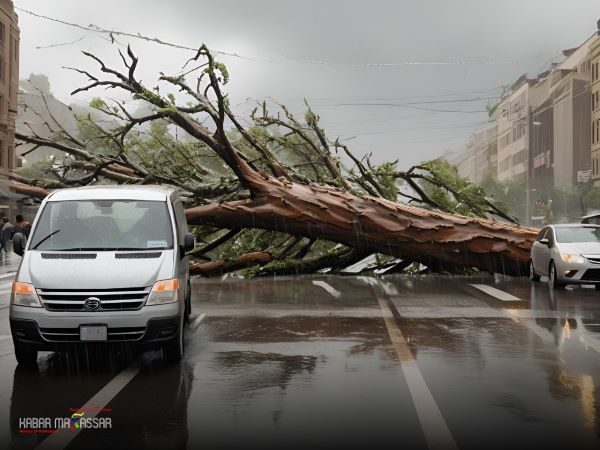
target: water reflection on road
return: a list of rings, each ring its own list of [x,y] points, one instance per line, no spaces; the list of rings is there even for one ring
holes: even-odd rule
[[[169,366],[146,354],[143,370],[108,403],[114,429],[83,431],[68,448],[393,448],[426,448],[436,430],[431,418],[415,407],[420,401],[434,406],[459,448],[498,448],[531,446],[549,448],[599,448],[600,435],[600,293],[585,287],[552,292],[545,284],[499,277],[466,278],[389,276],[379,280],[365,277],[299,277],[255,280],[196,280],[193,284],[193,313],[207,315],[198,328],[186,332],[187,354],[181,365]],[[42,358],[38,373],[15,367],[9,349],[3,369],[10,370],[9,393],[4,401],[11,433],[7,440],[15,448],[34,448],[43,437],[18,435],[14,421],[23,416],[57,416],[87,401],[138,355],[117,358],[108,364],[79,363],[61,354]],[[473,286],[479,283],[511,295],[512,301],[503,301]],[[384,320],[382,305],[389,305],[394,314],[392,330]],[[399,361],[397,343],[405,344],[409,357]],[[415,390],[415,379],[424,381],[424,387]],[[407,373],[423,377],[409,379]]]

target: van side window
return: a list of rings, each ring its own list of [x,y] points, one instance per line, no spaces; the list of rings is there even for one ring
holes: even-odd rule
[[[178,242],[183,245],[184,235],[188,232],[188,228],[184,209],[181,200],[176,200],[173,205],[174,209],[178,233]]]

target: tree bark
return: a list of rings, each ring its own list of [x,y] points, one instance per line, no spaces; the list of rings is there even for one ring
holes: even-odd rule
[[[273,256],[266,252],[253,252],[229,259],[224,260],[220,260],[203,263],[190,264],[190,274],[197,274],[206,276],[215,275],[239,270],[259,264],[265,264],[273,260]]]
[[[239,228],[248,227],[287,232],[298,236],[327,239],[352,247],[361,253],[376,252],[409,259],[426,265],[433,270],[454,272],[458,269],[473,267],[486,271],[525,276],[531,245],[538,230],[484,219],[460,216],[413,207],[370,196],[358,196],[323,185],[305,185],[265,176],[249,170],[244,170],[246,179],[252,186],[253,198],[198,207],[186,210],[189,225],[211,225],[224,228]],[[244,254],[239,261],[220,261],[193,265],[195,273],[217,273],[269,262],[273,258],[268,253],[256,252],[253,257]],[[10,186],[17,192],[40,198],[48,194],[49,190],[12,181]]]
[[[375,252],[405,258],[422,263],[436,271],[454,271],[458,268],[476,268],[490,272],[497,272],[512,275],[524,275],[532,243],[538,230],[485,219],[461,216],[413,207],[370,196],[357,196],[331,187],[312,184],[305,185],[265,176],[251,171],[243,171],[247,182],[251,187],[253,198],[192,208],[186,211],[188,222],[193,225],[203,224],[226,228],[237,227],[250,227],[285,232],[294,235],[326,239],[344,244],[362,253]]]

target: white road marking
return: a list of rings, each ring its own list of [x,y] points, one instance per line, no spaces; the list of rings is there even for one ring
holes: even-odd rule
[[[202,320],[207,316],[205,315],[207,314],[203,313],[194,320],[190,325],[190,329],[192,332],[196,330],[200,324]]]
[[[132,380],[148,363],[158,355],[156,351],[154,356],[143,361],[141,357],[129,367],[120,372],[85,404],[79,409],[85,411],[85,418],[95,418],[99,410],[105,407]],[[83,429],[80,428],[69,432],[54,433],[49,436],[40,443],[35,450],[65,449],[71,442]],[[200,325],[201,321],[205,318],[206,314],[202,314],[194,320],[190,326],[192,332]],[[0,341],[5,338],[0,335]]]
[[[387,301],[377,297],[387,329],[389,335],[400,362],[422,429],[429,449],[458,449],[457,445],[434,398],[429,390],[425,381],[415,361],[409,346],[395,320]]]
[[[4,274],[0,274],[0,279],[11,278],[15,276],[17,272],[15,271],[13,272],[9,272]]]
[[[313,281],[313,285],[319,286],[325,290],[331,295],[336,298],[342,297],[341,296],[341,292],[337,290],[327,283],[328,282],[322,281]]]
[[[482,284],[472,284],[470,285],[482,291],[491,296],[503,301],[523,301],[523,300],[508,293],[488,285]]]
[[[85,418],[92,418],[96,416],[101,408],[105,408],[108,403],[140,372],[142,368],[150,362],[153,358],[148,359],[142,364],[142,358],[138,358],[132,365],[120,372],[88,401],[79,409],[85,411]],[[51,434],[36,447],[36,450],[50,449],[54,450],[59,449],[63,449],[68,446],[73,439],[84,429],[79,428],[68,432],[62,432]],[[159,353],[155,352],[154,358]]]

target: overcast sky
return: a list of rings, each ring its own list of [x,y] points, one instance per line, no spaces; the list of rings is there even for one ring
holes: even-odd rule
[[[231,78],[227,89],[239,114],[246,114],[256,101],[270,96],[300,112],[304,97],[313,105],[330,137],[344,137],[357,154],[372,152],[377,161],[398,159],[402,167],[462,149],[470,133],[487,120],[484,106],[500,93],[499,86],[510,84],[524,72],[532,76],[544,70],[564,49],[580,45],[595,31],[600,12],[599,0],[409,0],[381,1],[323,0],[317,1],[251,0],[228,1],[174,0],[167,1],[125,0],[14,0],[15,6],[65,21],[151,36],[193,48],[205,42],[210,48],[238,54],[241,58],[223,55],[219,57],[228,66]],[[85,102],[102,91],[70,97],[69,92],[86,81],[78,74],[61,68],[69,65],[93,70],[94,64],[81,55],[80,50],[91,51],[118,65],[117,47],[101,35],[35,17],[18,10],[21,33],[20,72],[23,79],[33,72],[48,75],[53,93],[66,103]],[[178,50],[135,39],[117,38],[122,45],[129,42],[140,57],[140,76],[148,86],[154,86],[159,72],[176,73],[190,56],[190,51]]]

